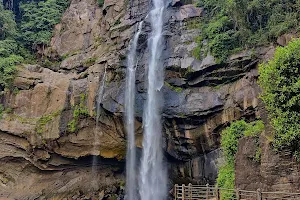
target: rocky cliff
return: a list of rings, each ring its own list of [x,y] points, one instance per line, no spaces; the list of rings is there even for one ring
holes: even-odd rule
[[[262,106],[261,111],[261,116],[265,124],[266,124],[264,132],[260,135],[259,139],[254,137],[245,137],[240,139],[239,142],[238,149],[235,160],[235,186],[240,189],[254,191],[259,188],[263,191],[273,191],[298,192],[300,191],[300,163],[296,161],[295,157],[293,157],[291,151],[287,149],[280,151],[275,151],[273,146],[271,145],[272,141],[272,128],[269,124],[267,114]],[[258,160],[253,159],[258,149],[261,153],[261,158]]]
[[[262,149],[262,156],[259,162],[252,160],[253,156],[255,156],[255,152],[257,148],[255,139],[250,137],[246,137],[239,141],[239,149],[236,158],[235,171],[236,178],[235,183],[236,187],[241,189],[253,191],[257,190],[259,187],[263,191],[277,191],[300,192],[300,184],[299,175],[300,165],[295,159],[291,159],[291,153],[284,151],[279,153],[274,151],[274,150],[266,138],[262,137],[260,142],[260,146]]]
[[[123,125],[126,58],[128,45],[137,27],[139,21],[144,20],[143,31],[138,43],[138,56],[139,60],[137,70],[136,121],[137,147],[141,149],[143,105],[146,95],[145,76],[148,60],[147,40],[151,28],[147,16],[150,5],[148,0],[105,0],[101,9],[95,0],[72,0],[61,21],[55,28],[50,47],[43,53],[48,61],[41,65],[26,65],[18,67],[18,74],[13,86],[18,89],[0,96],[5,108],[5,113],[0,123],[0,197],[11,199],[43,199],[72,197],[78,199],[97,197],[114,199],[124,191],[124,159],[126,148],[126,135]],[[262,48],[233,55],[226,64],[217,64],[212,56],[208,55],[201,60],[192,57],[192,51],[196,46],[195,38],[200,32],[195,26],[204,14],[202,9],[194,6],[193,1],[174,0],[170,2],[165,14],[164,36],[166,40],[162,58],[164,62],[165,72],[163,115],[164,145],[170,173],[170,186],[175,182],[179,183],[192,182],[201,184],[214,183],[217,173],[217,161],[220,155],[219,146],[220,131],[232,121],[242,118],[251,120],[261,116],[258,96],[260,90],[257,84],[257,64],[272,55],[274,47]],[[91,168],[93,156],[97,156],[97,168]],[[104,90],[101,102],[97,101],[101,86]]]

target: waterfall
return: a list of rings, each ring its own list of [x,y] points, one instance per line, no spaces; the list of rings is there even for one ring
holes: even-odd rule
[[[134,114],[135,112],[134,108],[135,98],[135,74],[137,62],[137,57],[136,53],[138,41],[139,37],[141,33],[143,22],[139,22],[138,29],[134,37],[131,45],[130,45],[128,57],[127,78],[126,86],[125,101],[126,127],[128,138],[127,152],[126,165],[126,200],[137,200],[137,189],[136,174],[136,159],[135,136],[135,125],[134,127],[135,118]]]
[[[99,87],[98,94],[96,109],[96,124],[98,128],[98,122],[101,115],[101,104],[103,99],[105,84],[106,77],[107,71],[106,67],[105,66],[104,74],[100,83],[101,85]]]
[[[103,99],[105,84],[107,71],[105,66],[105,68],[104,73],[101,81],[100,82],[98,92],[98,97],[96,103],[96,128],[94,132],[94,136],[93,151],[94,157],[93,155],[92,166],[92,176],[95,177],[97,176],[96,172],[97,164],[97,153],[98,155],[97,147],[99,144],[99,140],[97,131],[98,131],[99,120],[101,115],[101,104]],[[96,189],[98,184],[95,178],[92,182],[93,185]]]
[[[160,91],[164,83],[163,69],[163,65],[160,58],[163,50],[162,36],[163,26],[163,22],[164,0],[153,0],[154,6],[150,13],[152,29],[151,37],[149,40],[150,57],[148,69],[148,83],[147,100],[144,115],[144,127],[143,148],[143,152],[141,160],[140,178],[139,187],[140,185],[139,192],[142,200],[162,200],[166,199],[167,183],[167,178],[166,174],[167,172],[163,163],[162,138],[162,131],[160,111]]]

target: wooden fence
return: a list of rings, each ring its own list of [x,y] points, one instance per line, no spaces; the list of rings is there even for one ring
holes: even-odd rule
[[[196,185],[188,184],[190,185],[179,185],[175,184],[174,191],[175,200],[217,200],[224,199],[221,197],[228,197],[225,199],[236,200],[300,200],[300,193],[277,192],[264,192],[259,189],[256,191],[251,191],[236,189],[232,189],[220,188],[207,185],[206,186]]]

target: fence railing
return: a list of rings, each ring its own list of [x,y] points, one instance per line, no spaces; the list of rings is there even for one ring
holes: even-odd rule
[[[216,187],[207,185],[206,186],[187,184],[189,185],[180,185],[176,184],[174,188],[174,192],[175,200],[216,200],[225,199],[221,197],[226,197],[226,199],[235,200],[300,200],[300,193],[277,192],[264,192],[259,189],[256,191],[251,191],[236,189],[229,189]]]

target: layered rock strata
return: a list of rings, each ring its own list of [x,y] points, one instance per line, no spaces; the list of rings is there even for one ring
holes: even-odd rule
[[[138,55],[136,105],[136,146],[141,149],[143,108],[146,96],[145,73],[149,57],[147,42],[151,30],[147,14],[151,5],[148,0],[105,0],[101,9],[95,0],[72,0],[61,21],[55,28],[50,47],[44,53],[52,64],[19,66],[18,74],[14,84],[15,92],[5,92],[0,98],[5,107],[5,112],[0,122],[0,187],[0,197],[11,199],[47,199],[54,197],[61,199],[69,197],[80,199],[96,197],[111,198],[122,194],[124,182],[124,161],[126,149],[126,135],[123,122],[127,48],[139,21],[145,21],[142,33],[138,43]],[[196,25],[204,14],[203,9],[194,6],[194,1],[177,1],[170,2],[165,14],[164,25],[165,48],[162,57],[166,71],[165,75],[163,111],[164,148],[170,170],[171,186],[173,182],[182,183],[191,181],[199,184],[214,183],[217,173],[220,133],[231,121],[243,118],[251,120],[260,116],[258,95],[260,90],[257,84],[257,64],[266,57],[272,55],[273,47],[246,51],[231,57],[226,64],[217,64],[212,56],[208,55],[197,61],[191,54],[196,45],[195,38],[200,32]],[[105,69],[108,71],[105,81],[103,98],[98,126],[96,122],[98,91],[102,81]],[[91,156],[98,156],[97,176],[93,176]],[[99,184],[93,185],[93,180]]]

